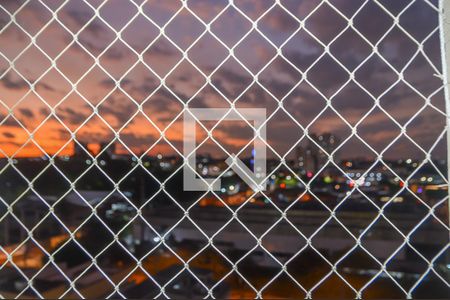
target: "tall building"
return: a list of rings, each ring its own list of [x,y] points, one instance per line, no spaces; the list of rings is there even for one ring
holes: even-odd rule
[[[306,174],[315,173],[318,168],[318,161],[317,148],[313,143],[309,142],[306,146],[302,147],[303,146],[299,146],[297,149],[297,153],[298,167],[299,167],[302,174]]]
[[[88,143],[80,141],[77,142],[73,141],[74,148],[73,157],[78,158],[83,158],[88,157]]]
[[[102,152],[102,154],[100,156],[101,159],[113,159],[115,158],[116,144],[115,142],[108,146],[109,142],[102,142],[104,143],[100,143],[100,148],[99,152]],[[101,151],[105,151],[103,152]]]
[[[298,165],[299,169],[302,174],[309,174],[316,173],[321,167],[327,163],[328,159],[328,155],[332,153],[335,150],[339,140],[336,136],[330,133],[326,133],[319,135],[313,134],[309,135],[312,140],[308,140],[304,146],[299,146],[296,150]],[[336,160],[336,153],[333,158]]]
[[[332,153],[336,148],[339,143],[339,142],[338,138],[334,135],[330,133],[323,133],[323,134],[316,136],[317,135],[312,135],[312,137],[315,141],[324,151],[318,149],[318,164],[321,166],[325,164],[328,160],[328,155]],[[336,154],[334,154],[333,160],[337,160]]]

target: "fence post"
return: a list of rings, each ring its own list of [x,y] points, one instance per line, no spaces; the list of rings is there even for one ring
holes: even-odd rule
[[[449,75],[450,67],[450,1],[446,0],[440,0],[439,5],[439,24],[440,36],[441,50],[442,72],[442,77],[444,88],[445,99],[446,115],[447,137],[447,178],[450,182],[450,113],[450,79]],[[449,198],[447,203],[449,220],[448,221],[450,226],[450,189],[448,189]]]

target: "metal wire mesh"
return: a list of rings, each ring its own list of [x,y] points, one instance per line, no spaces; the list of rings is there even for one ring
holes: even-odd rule
[[[352,297],[363,298],[381,278],[388,281],[405,297],[412,298],[431,276],[448,291],[449,281],[446,259],[448,251],[448,193],[431,202],[418,192],[415,180],[429,181],[422,171],[426,167],[434,171],[434,188],[446,190],[448,183],[446,171],[439,168],[435,151],[446,141],[447,124],[440,122],[426,128],[421,134],[430,137],[426,146],[410,133],[418,122],[434,122],[430,118],[423,120],[423,113],[430,111],[447,121],[448,114],[434,99],[443,99],[444,79],[440,62],[430,55],[440,29],[438,22],[443,10],[434,0],[405,1],[394,11],[388,1],[374,0],[358,1],[307,1],[307,11],[292,11],[289,1],[268,1],[257,15],[251,14],[240,1],[229,1],[205,11],[194,1],[170,1],[165,4],[174,8],[167,19],[153,12],[159,4],[148,1],[127,1],[128,11],[115,11],[112,18],[106,12],[115,1],[80,1],[89,13],[70,23],[70,7],[75,1],[27,0],[12,6],[9,0],[0,4],[0,37],[13,29],[21,42],[16,48],[2,40],[0,55],[4,68],[0,74],[4,88],[0,100],[0,125],[5,139],[10,125],[21,129],[23,138],[13,149],[0,144],[0,152],[4,158],[0,172],[5,185],[0,197],[2,205],[1,226],[5,229],[1,248],[1,271],[15,271],[26,283],[15,292],[0,290],[2,297],[25,297],[30,294],[40,298],[69,297],[133,297],[125,292],[132,283],[144,281],[156,288],[155,297],[170,297],[169,289],[185,274],[195,282],[203,297],[216,297],[224,283],[234,276],[248,289],[251,297],[264,297],[281,279],[306,298],[321,295],[318,291],[338,281],[347,287]],[[171,130],[206,88],[220,96],[229,111],[235,111],[251,89],[255,87],[272,99],[275,107],[268,112],[265,125],[282,113],[292,122],[289,131],[299,132],[298,138],[281,152],[270,140],[270,130],[265,145],[274,156],[265,181],[282,169],[305,187],[291,204],[281,208],[268,191],[249,192],[236,209],[217,191],[210,190],[199,194],[193,203],[186,205],[166,187],[187,164],[187,158],[171,137]],[[332,208],[314,186],[330,168],[352,186],[339,203]],[[313,134],[314,124],[331,113],[350,133],[331,150]],[[366,180],[378,168],[383,168],[400,186],[380,204],[363,188]],[[304,85],[323,102],[307,123],[298,120],[289,101],[297,89]],[[418,109],[400,120],[383,102],[384,97],[396,91],[400,85],[421,101]],[[356,117],[344,114],[335,103],[351,84],[370,99],[369,110]],[[299,281],[296,270],[289,267],[295,259],[310,250],[328,268],[312,282]],[[288,158],[302,143],[318,149],[323,158],[313,174],[303,176]],[[148,153],[162,143],[181,159],[163,179],[149,169]],[[275,270],[264,283],[254,283],[241,264],[257,250],[272,262]],[[222,247],[219,236],[228,230],[233,223],[254,243],[234,260]],[[335,158],[355,143],[361,145],[374,159],[355,176]],[[295,204],[307,197],[319,203],[323,218],[310,217],[317,225],[307,233],[291,213]],[[170,238],[187,221],[203,240],[203,245],[186,256],[170,242]],[[344,274],[345,261],[358,251],[377,266],[362,284]],[[304,241],[302,246],[293,250],[287,259],[281,259],[265,242],[275,231],[281,235],[288,231]],[[392,261],[407,249],[423,266],[419,274],[404,285],[400,274],[391,271]],[[258,196],[272,209],[275,220],[262,229],[255,230],[244,208]],[[359,214],[342,215],[339,210],[357,194],[374,209],[372,217],[355,231],[349,220],[356,220]],[[317,56],[299,61],[284,49],[298,34],[303,34],[322,49]],[[101,216],[103,207],[113,197],[119,197],[133,213],[116,229]],[[126,128],[140,116],[156,134],[154,142],[137,151]],[[314,241],[325,231],[330,231],[325,238],[332,242],[337,227],[345,234],[348,246],[332,261]],[[405,194],[426,211],[413,219],[399,221],[386,213]],[[94,119],[101,123],[111,138],[95,153],[79,138]],[[106,157],[117,143],[131,156],[132,167],[118,175],[105,171]],[[100,251],[94,253],[81,240],[85,228],[94,219],[111,238]],[[208,251],[213,251],[229,268],[212,279],[206,279],[195,269],[199,260]],[[131,176],[149,178],[157,185],[152,194],[139,202],[135,202],[123,186]],[[206,36],[210,39],[206,47],[218,44],[225,54],[211,69],[206,69],[194,59],[199,45]],[[246,74],[246,79],[233,77],[245,87],[234,94],[226,93],[216,75],[229,66],[231,61]],[[184,63],[202,78],[189,95],[181,94],[171,78]],[[414,166],[401,173],[386,158],[400,141],[405,141],[421,158],[413,161],[405,156],[402,161]],[[195,209],[208,197],[212,197],[221,205],[223,223],[213,230]],[[134,109],[118,123],[112,122],[103,109],[114,93],[120,93]],[[282,94],[272,88],[265,76],[270,70],[280,72],[275,63],[284,64],[297,78]],[[146,110],[164,91],[181,107],[166,123],[160,123],[154,116],[168,108],[162,105],[150,115]],[[141,99],[129,88],[129,75],[142,66],[154,79],[154,86],[149,85],[147,95]],[[256,55],[246,41],[256,34],[275,53],[256,68],[247,62],[248,56]],[[155,244],[141,256],[121,238],[131,228],[151,236]],[[436,18],[419,37],[415,31],[420,24],[403,23],[403,19],[417,4]],[[78,271],[59,263],[55,257],[73,243],[88,260]],[[350,44],[346,56],[336,54],[334,48],[349,31],[369,50],[364,57],[356,57]],[[382,146],[374,146],[370,137],[377,132],[360,132],[365,122],[374,122],[382,127],[389,122],[393,133]],[[137,19],[156,30],[151,39],[140,45],[129,42],[127,30],[136,26]],[[75,176],[67,175],[61,162],[71,144],[86,164]],[[248,24],[234,41],[215,26],[227,27],[226,19],[231,11]],[[75,223],[55,211],[68,201],[80,203],[90,211]],[[94,71],[102,73],[108,80],[103,83],[110,89],[94,100],[85,91],[84,83],[95,79]],[[405,53],[401,64],[387,54],[384,42],[394,32],[405,40],[405,47],[396,50]],[[42,166],[31,175],[20,164],[20,157],[30,146],[41,155]],[[232,156],[224,141],[213,134],[223,118],[210,127],[201,125],[206,134],[197,146],[197,151],[207,139],[228,157]],[[149,270],[163,261],[158,255],[172,257],[180,267],[162,279]],[[94,184],[97,175],[106,178],[112,188],[104,193],[90,194],[77,186],[83,181]],[[51,200],[37,186],[43,180],[51,181],[58,176],[66,188]],[[397,235],[394,249],[384,250],[382,244],[372,248],[365,240],[371,234]],[[423,89],[410,71],[420,58],[423,72],[429,72],[438,83]],[[274,38],[261,24],[276,11],[274,22],[292,28],[287,35]],[[69,108],[83,104],[91,113],[80,116],[75,127],[60,112],[66,102]],[[383,14],[389,25],[379,29],[377,38],[369,37],[366,30],[371,30],[370,12],[376,10]],[[115,249],[131,260],[127,263],[119,262],[114,272],[98,262]],[[384,78],[367,75],[377,70],[366,68],[376,59],[387,68],[393,79],[386,85],[375,85]],[[447,237],[430,256],[412,240],[434,239],[438,232]],[[317,69],[327,74],[329,64],[340,68],[339,84],[331,90],[323,82],[335,79],[324,75],[325,81],[317,81]],[[176,22],[181,15],[198,24],[198,32],[190,39],[181,39],[176,35],[186,24]],[[50,135],[51,130],[62,130],[67,138],[51,150],[40,142],[41,135]],[[174,217],[150,207],[162,194],[181,214]],[[119,44],[133,59],[124,62],[120,71],[105,62],[104,57],[124,57],[113,49]],[[33,118],[29,96],[43,105],[42,118],[30,127],[22,118],[28,112],[29,119]],[[316,30],[312,24],[323,22],[323,9],[338,17],[344,25],[330,24],[324,33]],[[178,56],[165,71],[147,55],[157,57],[158,53],[174,51]],[[47,226],[50,219],[62,242],[50,247],[40,228]],[[64,284],[55,289],[43,291],[38,281],[46,277],[57,278]],[[38,4],[42,16],[40,26],[27,26],[24,21]],[[22,212],[38,203],[44,205],[43,213],[30,225],[31,217]],[[236,156],[242,155],[258,136],[260,130],[250,122],[245,122],[257,136],[245,141]],[[24,189],[5,188],[12,172],[21,179]],[[64,32],[64,46],[48,48],[53,35],[60,37],[54,28]],[[7,241],[12,222],[18,226],[18,243]],[[26,89],[9,103],[7,88]],[[67,85],[66,89],[47,85],[57,77]],[[111,33],[111,40],[97,32],[98,22]],[[31,51],[36,51],[43,60],[23,61]],[[37,256],[39,267],[31,273],[27,268]],[[91,282],[87,279],[94,270],[102,280]],[[215,178],[223,178],[231,168],[224,167]],[[148,29],[138,23],[133,35]],[[384,119],[372,119],[374,111],[382,112]],[[155,162],[163,169],[166,162],[159,156]],[[87,59],[83,63],[74,51],[74,47]],[[58,128],[48,129],[49,121],[58,123]],[[95,39],[102,40],[104,46],[95,48]],[[156,226],[159,215],[166,226]],[[181,286],[185,296],[193,289]],[[30,76],[29,66],[40,69]],[[90,40],[83,35],[89,31],[94,38]],[[382,222],[388,228],[374,230]],[[117,113],[124,107],[116,101]],[[302,101],[293,107],[302,110]],[[70,102],[75,95],[80,102]],[[250,107],[259,107],[256,100]],[[192,169],[201,177],[199,170]]]

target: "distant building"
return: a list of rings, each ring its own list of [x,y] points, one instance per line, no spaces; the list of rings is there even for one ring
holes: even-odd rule
[[[101,160],[106,160],[106,161],[114,159],[117,157],[116,152],[116,146],[115,142],[110,145],[109,146],[109,142],[97,143],[90,143],[79,141],[77,142],[73,141],[74,149],[73,158],[84,159],[89,159],[90,155],[95,156],[99,153],[101,153],[98,158]]]
[[[320,166],[324,165],[328,160],[328,155],[332,153],[336,148],[339,143],[339,139],[334,135],[330,133],[324,133],[322,134],[317,136],[313,134],[312,137],[315,141],[324,151],[320,150],[318,152],[318,162]],[[338,160],[335,153],[333,159],[337,161],[339,161]]]
[[[299,146],[296,151],[297,161],[299,169],[302,174],[309,174],[316,173],[321,167],[327,163],[329,154],[331,154],[336,148],[339,143],[338,138],[334,135],[330,133],[326,133],[319,135],[313,134],[309,135],[312,140],[308,140],[305,146]],[[333,159],[338,161],[335,153]]]
[[[101,153],[100,156],[101,159],[107,159],[105,160],[115,159],[116,155],[116,143],[113,142],[113,143],[109,145],[109,142],[104,142],[99,144],[100,146],[99,153]]]
[[[316,146],[310,142],[309,144],[304,147],[300,146],[297,148],[297,156],[298,166],[300,170],[300,172],[304,175],[308,173],[314,173],[318,168],[318,157],[317,150],[318,150]]]
[[[78,141],[78,144],[75,140],[73,141],[74,147],[73,157],[78,158],[83,158],[88,157],[88,143],[84,142]]]

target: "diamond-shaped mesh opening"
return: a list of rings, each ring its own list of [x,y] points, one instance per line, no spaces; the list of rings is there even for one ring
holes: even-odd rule
[[[286,274],[282,273],[273,280],[266,287],[262,293],[262,297],[267,298],[287,298],[293,296],[300,298],[305,298],[306,294],[295,279],[293,279]]]
[[[445,298],[448,294],[448,128],[448,2],[429,0],[370,1],[314,0],[157,1],[151,0],[77,1],[21,0],[0,3],[0,298],[229,298]],[[205,108],[222,109],[218,119],[212,111],[201,118],[194,117],[195,127],[188,133],[184,112]],[[243,115],[245,109],[265,109],[262,124]],[[207,188],[199,191],[186,186],[188,172]],[[187,153],[186,135],[195,133],[195,146]],[[259,165],[262,144],[265,170]]]
[[[144,61],[157,75],[162,76],[166,76],[177,64],[182,57],[178,49],[168,39],[163,36],[161,36],[151,42],[145,49],[143,56]],[[164,57],[164,64],[160,59]]]

